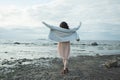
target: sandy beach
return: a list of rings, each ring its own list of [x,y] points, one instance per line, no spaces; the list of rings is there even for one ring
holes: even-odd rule
[[[0,80],[120,80],[120,55],[105,55],[103,56],[98,55],[94,56],[84,56],[70,57],[69,62],[69,73],[64,75],[62,73],[61,75],[62,66],[63,68],[62,62],[60,58],[45,58],[29,59],[23,58],[25,59],[11,60],[13,61],[4,60],[2,61],[0,69]],[[109,60],[114,60],[117,59],[118,61],[117,66],[111,66],[107,68],[105,65],[105,63],[111,61]]]

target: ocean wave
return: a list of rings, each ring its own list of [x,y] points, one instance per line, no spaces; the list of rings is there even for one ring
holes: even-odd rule
[[[52,41],[47,39],[43,39],[31,40],[24,41],[12,40],[6,40],[0,39],[0,44],[13,45],[29,45],[33,46],[31,45],[42,46],[46,46],[57,45],[57,42]],[[116,41],[118,40],[114,41],[102,40],[82,40],[78,42],[76,41],[71,42],[71,45],[76,46],[76,45],[87,46],[98,46],[96,45],[107,46],[116,45],[120,46],[120,41]]]

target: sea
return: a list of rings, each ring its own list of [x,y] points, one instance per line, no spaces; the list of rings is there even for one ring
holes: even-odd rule
[[[0,39],[0,61],[7,59],[7,60],[16,59],[24,59],[22,58],[31,59],[41,58],[44,57],[44,58],[51,57],[60,57],[57,51],[57,42],[52,41],[47,39],[43,39],[29,40],[24,41],[12,40],[8,40]],[[92,56],[99,55],[107,55],[120,54],[120,41],[118,40],[82,40],[78,41],[72,41],[71,44],[70,57],[72,57],[82,55]]]

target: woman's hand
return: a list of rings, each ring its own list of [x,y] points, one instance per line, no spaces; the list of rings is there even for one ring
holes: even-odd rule
[[[46,24],[44,23],[46,22],[42,21],[43,24]]]
[[[76,41],[80,41],[80,39],[76,39]]]

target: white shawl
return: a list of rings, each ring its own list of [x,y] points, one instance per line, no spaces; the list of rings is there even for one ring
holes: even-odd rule
[[[81,24],[80,22],[80,25],[76,28],[70,29],[66,29],[59,27],[52,26],[44,22],[42,23],[47,26],[49,29],[50,27],[49,39],[59,42],[65,42],[79,39],[79,36],[76,31],[80,28]]]

